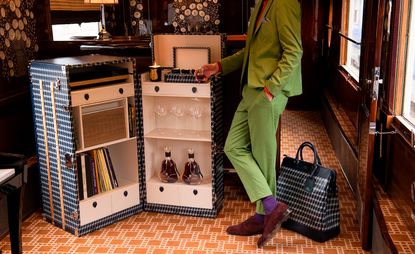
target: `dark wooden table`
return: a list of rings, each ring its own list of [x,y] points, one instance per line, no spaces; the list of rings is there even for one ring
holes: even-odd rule
[[[24,185],[24,177],[25,159],[23,155],[14,154],[6,153],[0,153],[0,173],[5,171],[9,171],[9,169],[13,169],[11,176],[7,174],[0,182],[0,195],[4,195],[7,197],[9,233],[10,234],[11,252],[12,254],[22,253],[21,229],[22,219],[22,204],[21,204]]]

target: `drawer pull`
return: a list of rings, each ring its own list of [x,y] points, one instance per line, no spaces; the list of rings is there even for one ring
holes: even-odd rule
[[[95,200],[92,205],[95,209],[97,206],[97,202]]]
[[[198,194],[198,190],[194,189],[196,190],[193,190],[193,194],[196,195]]]
[[[160,193],[161,192],[165,191],[164,190],[164,189],[161,185],[159,188]]]
[[[411,187],[411,198],[413,203],[415,203],[415,182],[412,182]]]
[[[155,86],[154,88],[155,92],[159,92],[160,88],[159,86]]]
[[[84,96],[85,100],[89,100],[89,94],[85,94]]]
[[[128,191],[124,191],[123,194],[126,198],[128,195]]]
[[[124,91],[123,88],[119,88],[119,93],[122,94],[123,94]]]
[[[196,87],[192,87],[192,92],[195,93],[197,92],[197,88]]]

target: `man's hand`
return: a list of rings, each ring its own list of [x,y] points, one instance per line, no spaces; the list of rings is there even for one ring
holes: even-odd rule
[[[200,67],[199,69],[195,70],[194,75],[196,79],[200,82],[205,82],[213,75],[215,75],[219,73],[220,68],[218,63],[214,63],[210,64],[206,64]]]

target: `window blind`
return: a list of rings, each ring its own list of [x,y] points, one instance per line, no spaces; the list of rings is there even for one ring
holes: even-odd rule
[[[84,3],[84,0],[50,0],[50,9],[53,11],[93,11],[101,9],[99,4],[92,4]]]

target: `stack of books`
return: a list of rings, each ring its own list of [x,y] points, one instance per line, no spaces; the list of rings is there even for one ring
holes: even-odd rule
[[[79,192],[80,201],[81,200],[106,191],[111,190],[118,187],[118,183],[108,149],[109,148],[100,148],[88,152],[77,154],[77,169]]]

